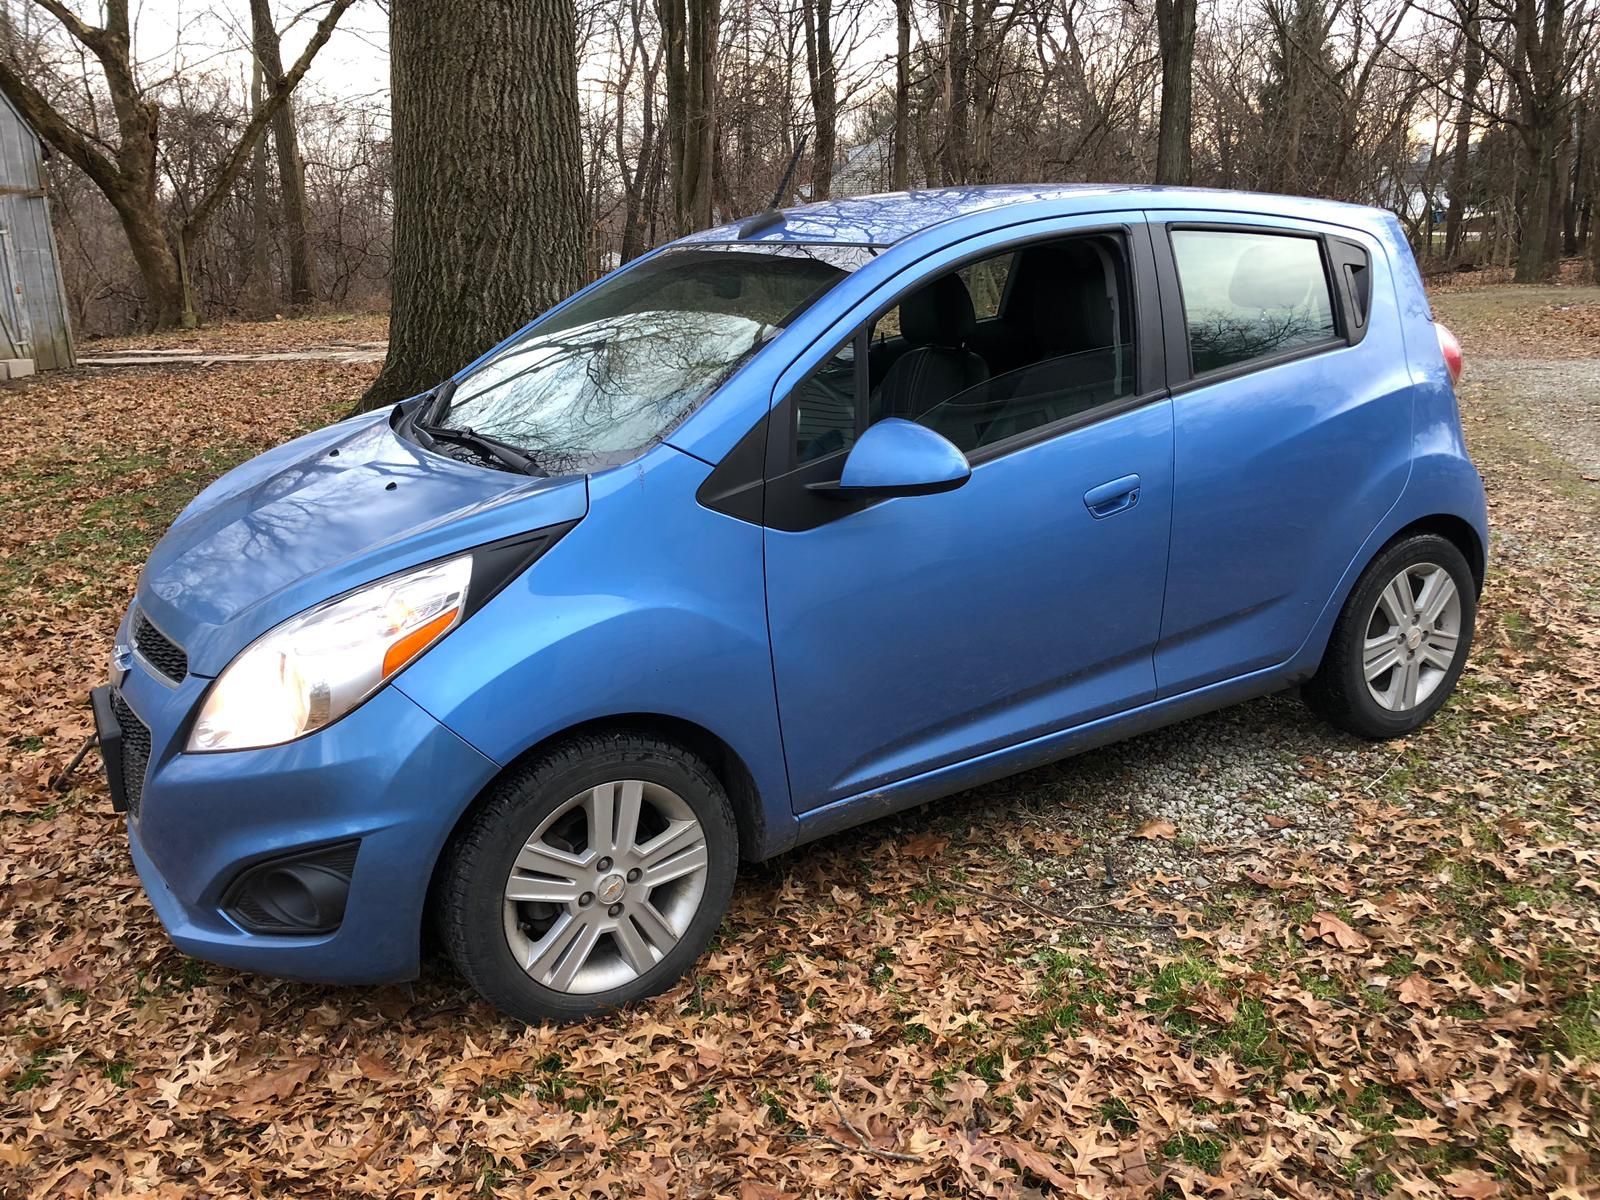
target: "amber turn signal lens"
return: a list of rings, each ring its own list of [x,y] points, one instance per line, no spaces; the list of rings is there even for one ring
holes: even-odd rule
[[[453,608],[442,613],[407,634],[392,644],[384,654],[382,672],[385,679],[403,667],[452,627],[460,610]]]

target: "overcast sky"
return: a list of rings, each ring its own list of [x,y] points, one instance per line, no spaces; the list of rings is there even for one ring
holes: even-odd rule
[[[242,45],[249,25],[248,0],[135,0],[133,7],[135,52],[142,65],[141,77],[150,82],[177,72],[221,69],[243,82],[249,79],[250,60]],[[321,50],[307,78],[318,93],[333,97],[386,96],[389,84],[387,12],[374,0],[359,0],[343,17],[327,45]],[[284,34],[283,57],[286,69],[296,60],[326,8],[321,6]],[[294,14],[303,10],[313,0],[274,0],[272,5],[280,30]],[[97,0],[68,0],[91,22],[104,19]],[[33,19],[51,23],[51,19],[35,8]],[[27,1],[10,0],[14,12]]]

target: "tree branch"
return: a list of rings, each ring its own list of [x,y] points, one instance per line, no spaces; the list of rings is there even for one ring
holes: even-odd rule
[[[24,79],[4,57],[0,57],[0,90],[49,144],[82,169],[108,197],[112,196],[121,180],[113,161],[94,146],[83,132],[64,119],[34,86]]]
[[[209,190],[184,223],[182,236],[189,245],[198,238],[239,177],[258,139],[308,70],[317,54],[329,39],[343,14],[355,0],[333,0],[328,12],[318,24],[311,39],[294,65],[274,87],[270,96],[256,111],[227,158]]]

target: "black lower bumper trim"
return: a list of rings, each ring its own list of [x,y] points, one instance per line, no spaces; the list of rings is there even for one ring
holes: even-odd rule
[[[113,810],[118,813],[125,813],[129,808],[127,787],[123,767],[122,741],[123,732],[114,710],[112,686],[103,685],[92,690],[90,696],[97,739],[108,784]]]

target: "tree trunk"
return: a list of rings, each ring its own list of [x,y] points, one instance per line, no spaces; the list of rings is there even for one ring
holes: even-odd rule
[[[362,401],[362,408],[379,407],[431,387],[572,291],[582,280],[582,193],[575,53],[575,15],[572,0],[511,0],[481,9],[468,21],[451,0],[395,0],[391,8],[392,123],[394,140],[394,274],[389,350],[384,369]]]
[[[268,168],[265,141],[258,139],[252,155],[251,180],[252,219],[250,252],[246,265],[248,308],[255,316],[265,316],[271,314],[274,304],[270,280],[270,233]],[[262,102],[263,78],[259,57],[253,59],[251,94],[252,113],[258,112]]]
[[[1471,139],[1475,108],[1475,96],[1483,75],[1483,56],[1475,0],[1471,0],[1464,14],[1464,55],[1461,104],[1454,133],[1454,145],[1446,222],[1444,258],[1454,261],[1460,254],[1463,246],[1466,202],[1471,174]]]
[[[152,330],[177,327],[182,324],[184,309],[184,287],[176,255],[166,235],[152,194],[147,202],[125,202],[125,198],[116,196],[109,197],[121,222],[145,290],[147,307],[145,324]]]
[[[671,156],[675,224],[679,236],[709,227],[712,222],[713,171],[716,142],[715,101],[720,0],[659,0],[659,11],[667,61],[667,118]]]
[[[1514,280],[1518,283],[1543,283],[1553,272],[1555,264],[1550,255],[1554,201],[1557,152],[1554,133],[1548,122],[1536,121],[1531,129],[1525,131],[1525,159],[1528,188],[1524,204]]]
[[[1579,252],[1579,216],[1585,168],[1587,123],[1586,118],[1586,105],[1580,100],[1575,113],[1576,138],[1570,145],[1570,153],[1564,164],[1562,177],[1564,193],[1562,212],[1562,255],[1575,257]]]
[[[813,112],[815,135],[812,142],[812,201],[830,197],[837,140],[837,80],[831,21],[832,0],[805,0],[802,6],[809,88]]]
[[[897,48],[896,53],[896,74],[894,98],[893,159],[891,186],[894,191],[905,191],[909,186],[910,98],[910,0],[895,0]]]
[[[943,178],[946,185],[967,183],[968,141],[969,25],[969,0],[954,0],[947,30],[945,50],[946,60],[945,124],[942,163]]]
[[[303,165],[299,151],[292,100],[285,99],[274,115],[272,131],[277,161],[289,272],[289,303],[294,306],[306,306],[315,299],[315,277],[308,230],[308,210]],[[250,0],[256,57],[261,66],[269,95],[281,85],[284,76],[279,36],[273,23],[268,0]]]
[[[1162,85],[1155,182],[1160,184],[1188,185],[1191,181],[1192,70],[1196,29],[1196,0],[1156,0],[1156,18],[1161,59]]]

